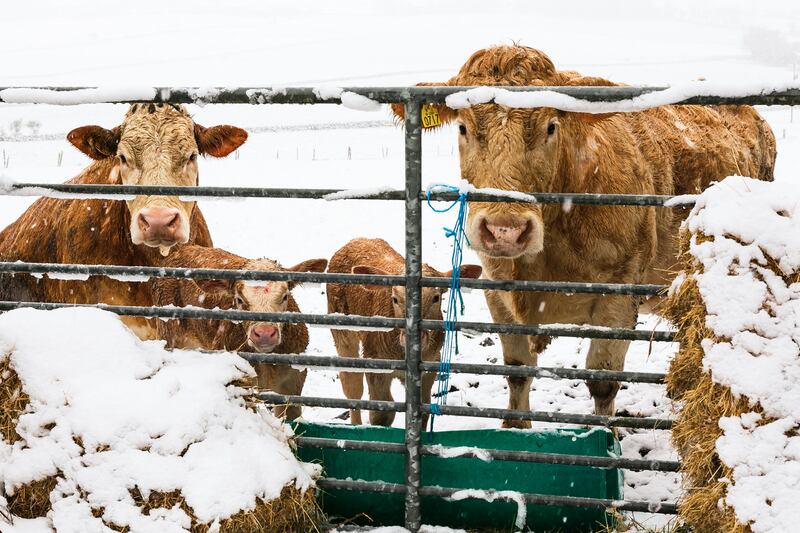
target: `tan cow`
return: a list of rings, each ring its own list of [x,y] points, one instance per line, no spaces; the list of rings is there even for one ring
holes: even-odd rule
[[[401,318],[405,316],[405,288],[401,286],[367,286],[336,284],[327,284],[328,312],[367,316],[380,316]],[[389,275],[405,275],[405,259],[382,239],[357,238],[352,240],[335,253],[329,263],[328,271],[332,273],[343,273]],[[394,329],[387,332],[378,332],[331,330],[338,355],[342,357],[358,358],[360,353],[366,358],[389,359],[405,359],[405,330]],[[397,378],[404,382],[405,374],[401,372],[388,373],[365,373],[370,400],[392,400],[390,386],[393,379]],[[424,319],[442,320],[441,298],[446,289],[436,288],[422,288],[420,316]],[[425,361],[438,361],[445,334],[441,331],[423,331],[421,333],[421,359]],[[363,394],[364,373],[355,372],[339,372],[345,396],[350,399],[360,399]],[[422,403],[430,403],[432,385],[436,377],[436,373],[426,373],[422,375],[421,392]],[[369,411],[370,424],[389,426],[394,419],[395,412]],[[461,278],[480,278],[482,268],[476,265],[462,265]],[[452,272],[441,272],[423,263],[422,272],[425,277],[450,277]],[[351,412],[351,423],[362,424],[361,411],[354,408]],[[427,416],[423,416],[424,427]]]
[[[211,246],[212,242],[202,214],[194,203],[164,196],[138,196],[129,201],[96,199],[74,200],[42,198],[33,203],[19,218],[0,233],[0,261],[160,266],[165,253],[175,244],[190,243]],[[224,158],[247,139],[246,131],[230,126],[204,127],[194,123],[184,106],[153,104],[134,104],[129,109],[121,125],[109,130],[96,126],[84,126],[69,133],[67,140],[95,161],[69,183],[102,184],[175,185],[194,186],[198,184],[198,154]],[[149,306],[152,301],[147,283],[117,281],[106,277],[96,276],[86,281],[61,280],[46,278],[39,280],[26,275],[0,276],[0,300],[44,301]],[[128,317],[123,320],[143,338],[152,338],[155,331],[153,321]]]
[[[158,322],[158,337],[167,341],[167,348],[252,351],[260,353],[303,353],[308,345],[309,338],[307,325],[243,321],[235,323],[230,321],[198,319],[178,319]],[[150,281],[154,305],[196,306],[211,309],[234,309],[269,313],[300,312],[291,292],[294,282],[273,281],[215,280],[155,278]],[[283,268],[275,261],[268,259],[247,259],[220,249],[188,245],[177,248],[164,262],[164,266],[175,267],[302,272],[323,272],[327,265],[327,259],[310,259],[289,268]],[[297,370],[286,365],[256,364],[259,386],[283,394],[301,394],[306,377],[306,370]],[[293,419],[301,416],[300,406],[278,406],[275,414]]]
[[[475,186],[532,192],[622,193],[629,194],[693,194],[728,175],[738,174],[771,181],[776,153],[774,136],[765,121],[749,106],[667,106],[642,112],[595,115],[564,112],[549,108],[513,109],[492,103],[456,110],[438,106],[442,121],[458,123],[461,176]],[[645,207],[582,206],[471,203],[466,229],[471,245],[478,253],[489,279],[505,279],[631,283],[666,283],[674,271],[678,228],[686,214],[685,210]],[[570,323],[629,328],[635,326],[639,302],[636,297],[486,291],[486,296],[494,321],[527,324]],[[544,52],[521,46],[501,46],[477,51],[445,85],[615,85],[599,78],[585,78],[574,72],[559,72]],[[629,341],[595,339],[591,343],[586,363],[587,368],[622,370]],[[505,363],[533,365],[548,339],[501,335]],[[596,414],[612,415],[618,384],[606,381],[589,381]],[[509,378],[509,409],[529,410],[530,378]],[[504,421],[504,427],[530,427],[528,422]],[[402,107],[394,106],[395,113],[402,116]]]

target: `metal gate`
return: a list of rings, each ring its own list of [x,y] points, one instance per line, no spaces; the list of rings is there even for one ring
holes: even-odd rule
[[[420,318],[421,287],[449,287],[449,279],[421,277],[421,208],[425,195],[421,188],[421,109],[424,104],[444,103],[446,96],[472,87],[399,87],[395,88],[346,88],[338,93],[354,93],[381,103],[405,104],[405,190],[346,196],[353,200],[403,200],[405,204],[406,276],[390,276],[67,264],[0,262],[0,273],[42,274],[50,272],[67,274],[166,277],[200,279],[232,279],[406,286],[406,318],[327,315],[104,305],[89,305],[121,315],[145,317],[243,320],[317,324],[322,326],[404,328],[407,333],[405,361],[274,354],[239,353],[252,363],[279,363],[321,368],[405,371],[407,396],[404,402],[377,401],[282,395],[263,391],[257,396],[266,403],[405,412],[405,444],[298,437],[298,446],[392,452],[406,454],[406,483],[400,484],[322,478],[318,487],[405,494],[405,527],[415,532],[421,527],[420,496],[449,497],[459,489],[420,485],[421,456],[442,453],[421,443],[421,414],[429,411],[431,405],[420,403],[420,373],[438,371],[438,363],[420,361],[420,330],[445,330],[445,322]],[[329,98],[312,88],[153,88],[151,97],[109,99],[100,91],[89,88],[0,88],[0,103],[45,103],[68,106],[86,103],[285,104],[340,104],[340,96]],[[112,198],[116,195],[171,195],[199,199],[213,197],[318,199],[341,191],[337,189],[301,189],[14,183],[0,189],[0,195],[73,195]],[[441,415],[512,419],[607,427],[670,429],[672,420],[623,416],[610,416],[441,405]],[[490,333],[673,342],[674,332],[570,325],[534,325],[457,322],[454,329]],[[452,363],[449,371],[458,373],[655,383],[664,383],[664,374],[583,369]],[[461,287],[493,290],[655,296],[667,289],[657,285],[462,279]],[[488,449],[483,451],[495,460],[516,461],[665,472],[678,472],[679,462]],[[525,503],[675,514],[678,503],[599,499],[523,493]],[[673,197],[653,195],[545,193],[523,191],[542,203],[663,207]],[[662,87],[505,87],[512,91],[553,91],[589,101],[619,101],[666,89]],[[684,104],[800,105],[800,90],[792,89],[765,94],[738,96],[696,96],[680,101]],[[0,301],[0,311],[26,307],[46,310],[80,305],[63,303]],[[521,202],[505,195],[477,192],[469,194],[469,201],[492,202]],[[458,192],[431,192],[430,200],[454,201]],[[691,200],[669,205],[691,206]],[[476,458],[474,452],[459,455]]]

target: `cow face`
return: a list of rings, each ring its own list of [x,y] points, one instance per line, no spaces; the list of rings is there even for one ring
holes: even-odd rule
[[[479,188],[490,188],[528,192],[580,192],[570,189],[597,170],[596,156],[597,143],[591,133],[592,124],[607,117],[563,112],[548,108],[516,109],[494,104],[483,104],[464,109],[450,109],[443,105],[436,105],[442,123],[457,124],[462,178]],[[543,52],[524,46],[515,45],[487,48],[474,53],[454,77],[438,85],[462,86],[508,85],[512,86],[599,85],[615,85],[600,78],[583,77],[572,71],[557,71],[551,60]],[[489,256],[511,258],[536,255],[543,249],[546,223],[542,207],[534,204],[490,203],[471,202],[466,229],[471,246],[481,253]],[[392,105],[393,112],[400,118],[405,114],[402,106]],[[578,179],[567,184],[564,175]]]
[[[225,157],[247,140],[247,133],[242,129],[230,126],[217,126],[208,128],[195,124],[183,106],[160,104],[133,104],[128,111],[122,124],[110,131],[99,126],[85,126],[71,131],[67,138],[75,146],[91,158],[98,160],[113,159],[114,163],[109,176],[109,183],[137,185],[198,186],[198,155]],[[138,196],[127,202],[131,222],[129,230],[132,243],[160,248],[164,255],[175,244],[188,242],[191,216],[195,202],[181,200],[173,196]]]
[[[433,320],[443,320],[441,305],[442,296],[446,291],[446,289],[431,287],[423,287],[421,291],[421,305],[420,314],[422,319]],[[366,285],[365,289],[373,292],[386,293],[391,299],[393,318],[405,318],[406,292],[405,287],[399,286],[390,287]],[[352,274],[394,275],[383,269],[367,265],[359,265],[352,268]],[[461,266],[460,277],[476,279],[480,277],[483,268],[477,265],[466,264]],[[452,271],[442,272],[423,264],[423,277],[441,277],[448,278],[452,277]],[[431,342],[431,336],[427,330],[420,330],[421,349],[427,349]],[[401,329],[398,340],[401,346],[405,347],[406,338],[405,329]]]
[[[232,286],[233,307],[242,310],[267,313],[277,313],[286,312],[289,308],[290,292],[294,286],[295,282],[271,281],[246,281],[238,280]],[[247,345],[257,352],[266,353],[272,352],[282,342],[284,323],[277,323],[245,321],[241,324],[245,331]],[[291,271],[296,272],[323,272],[327,265],[327,259],[311,259],[287,269],[281,268],[276,262],[266,259],[249,261],[244,268],[251,270]]]
[[[462,177],[478,188],[492,188],[527,192],[556,190],[558,186],[556,178],[561,165],[561,128],[563,119],[557,111],[549,109],[529,110],[508,108],[491,104],[459,111],[457,121],[459,132],[459,149]],[[466,226],[466,231],[472,247],[482,253],[492,256],[512,258],[527,254],[534,255],[542,250],[544,243],[544,222],[541,205],[530,204],[471,203]]]

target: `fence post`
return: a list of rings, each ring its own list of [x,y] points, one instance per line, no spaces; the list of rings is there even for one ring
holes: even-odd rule
[[[412,532],[417,532],[421,525],[420,501],[419,494],[421,473],[420,446],[421,431],[420,394],[421,383],[420,368],[421,233],[421,103],[413,97],[405,102],[405,184],[406,246],[405,254],[406,260],[406,336],[405,356],[406,364],[405,438],[406,450],[406,472],[405,527]]]

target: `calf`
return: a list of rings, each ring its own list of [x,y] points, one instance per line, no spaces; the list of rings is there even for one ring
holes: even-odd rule
[[[380,316],[401,318],[405,317],[405,288],[400,286],[367,286],[336,284],[327,284],[328,312],[369,316]],[[357,238],[352,240],[336,252],[330,260],[328,271],[334,273],[374,274],[381,275],[405,275],[405,259],[382,239]],[[360,352],[366,358],[405,359],[405,330],[394,329],[387,332],[375,332],[331,330],[338,356],[357,358]],[[405,374],[401,372],[387,373],[365,373],[370,400],[392,400],[390,386],[393,379],[397,378],[404,382]],[[441,298],[446,289],[425,287],[421,292],[421,318],[442,321]],[[422,361],[438,361],[444,337],[443,331],[424,331],[420,333]],[[351,372],[339,372],[345,396],[350,399],[361,399],[363,392],[363,373]],[[394,419],[395,412],[369,411],[370,424],[389,426]],[[437,373],[423,373],[421,391],[423,403],[430,403],[432,385]],[[482,270],[480,266],[467,264],[461,266],[461,278],[479,278]],[[422,272],[425,277],[451,277],[452,271],[443,273],[423,263]],[[351,423],[362,424],[361,411],[354,408],[351,412]],[[423,426],[427,418],[426,414],[423,418]]]
[[[776,154],[775,139],[767,123],[750,106],[702,106],[672,105],[634,113],[584,114],[545,108],[515,108],[489,103],[458,110],[438,105],[441,121],[457,123],[462,178],[476,187],[535,192],[683,195],[699,193],[713,181],[735,174],[771,181]],[[471,202],[465,230],[490,279],[635,283],[667,283],[675,271],[677,230],[688,211],[653,207],[575,206],[568,209],[556,204],[495,204]],[[632,296],[486,291],[488,305],[494,321],[527,324],[571,323],[630,328],[636,325],[639,298]],[[604,79],[581,77],[578,73],[559,71],[543,52],[521,45],[491,47],[474,53],[454,77],[440,85],[461,86],[496,85],[616,85]],[[504,359],[508,365],[534,365],[548,339],[501,334]],[[622,370],[629,341],[593,339],[585,366],[597,369]],[[597,414],[613,415],[618,382],[588,381]],[[509,377],[509,409],[529,410],[530,378]],[[504,421],[504,427],[531,427],[527,421]],[[395,113],[403,116],[402,106],[393,106]]]
[[[0,232],[0,261],[13,261],[118,265],[127,266],[160,266],[164,257],[173,246],[188,243],[211,246],[211,238],[202,214],[193,201],[185,201],[175,197],[148,195],[125,200],[39,198],[13,223]],[[199,178],[199,155],[225,157],[246,141],[247,132],[232,126],[204,127],[194,122],[184,106],[164,104],[134,104],[128,110],[121,124],[110,130],[97,126],[84,126],[71,131],[66,139],[95,161],[69,183],[123,185],[170,185],[197,186]],[[94,276],[85,281],[62,280],[50,278],[36,279],[28,275],[0,275],[0,300],[43,301],[84,304],[103,303],[121,305],[152,306],[149,288],[146,283],[120,281],[101,276]],[[124,317],[123,321],[143,339],[153,338],[155,331],[154,321],[136,317]]]
[[[302,353],[308,346],[308,330],[306,324],[254,322],[250,321],[234,322],[222,320],[190,319],[158,321],[158,337],[167,341],[167,348],[253,351],[261,353]],[[195,306],[210,309],[235,309],[258,312],[300,312],[291,292],[295,282],[273,281],[214,280],[158,278],[149,281],[155,305]],[[302,262],[290,268],[283,268],[275,261],[268,259],[247,259],[220,249],[188,245],[177,248],[165,261],[165,266],[178,267],[303,272],[323,272],[328,264],[326,259],[313,259]],[[301,394],[306,377],[306,370],[300,371],[286,365],[256,364],[259,386],[283,394]],[[277,415],[293,419],[301,415],[300,406],[278,406],[275,411]]]

